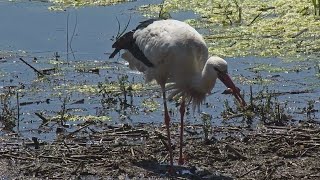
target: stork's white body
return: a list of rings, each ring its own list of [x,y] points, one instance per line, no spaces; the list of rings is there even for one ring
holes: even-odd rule
[[[208,93],[214,86],[217,76],[211,76],[203,77],[206,75],[204,67],[208,59],[208,50],[205,42],[201,35],[193,28],[187,24],[183,22],[175,20],[162,20],[154,22],[145,28],[136,30],[134,34],[135,41],[139,48],[151,63],[154,64],[154,67],[148,67],[136,58],[127,50],[122,56],[122,58],[129,62],[130,68],[135,69],[145,74],[146,81],[150,81],[154,79],[163,87],[166,83],[175,83],[169,88],[175,90],[171,96],[178,94],[183,94],[188,97],[193,96],[193,101],[197,101],[196,106],[204,99],[206,93]]]

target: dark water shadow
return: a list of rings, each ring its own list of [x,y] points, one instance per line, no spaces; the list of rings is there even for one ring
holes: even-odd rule
[[[133,165],[144,169],[147,171],[149,171],[164,177],[170,177],[171,179],[182,178],[197,180],[205,179],[220,180],[233,180],[233,178],[217,173],[211,172],[207,170],[197,170],[197,168],[193,166],[184,166],[174,165],[174,171],[177,173],[173,175],[168,176],[170,175],[168,173],[169,165],[163,164],[158,164],[160,163],[154,160],[141,160],[137,162],[133,162]]]

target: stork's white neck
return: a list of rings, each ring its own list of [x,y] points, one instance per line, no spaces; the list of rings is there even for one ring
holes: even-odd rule
[[[216,82],[217,76],[218,76],[216,71],[211,66],[211,64],[206,63],[201,74],[200,82],[199,86],[200,84],[199,90],[200,90],[204,93],[211,93],[209,92],[213,89]]]
[[[185,91],[186,95],[192,98],[193,104],[194,107],[199,106],[204,100],[207,94],[210,93],[216,82],[217,76],[217,72],[212,68],[212,64],[208,63],[206,63],[201,73],[198,74],[193,77],[193,82],[189,84],[193,85],[192,86],[192,88],[187,91]]]

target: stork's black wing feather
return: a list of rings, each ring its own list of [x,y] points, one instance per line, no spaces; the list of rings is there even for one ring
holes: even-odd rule
[[[135,42],[135,40],[133,37],[134,32],[139,29],[142,29],[148,26],[154,22],[154,21],[161,20],[159,19],[148,19],[148,20],[140,22],[140,24],[133,30],[123,35],[119,38],[116,41],[112,46],[112,47],[116,49],[114,51],[109,57],[109,58],[113,58],[117,52],[118,53],[121,49],[125,49],[129,51],[135,58],[143,63],[147,66],[149,67],[153,67],[154,66],[143,53],[139,48]]]
[[[161,20],[159,19],[149,19],[141,22],[140,23],[136,28],[135,30],[142,29],[146,27],[156,21]]]
[[[147,66],[150,67],[154,67],[154,66],[143,53],[135,43],[133,43],[130,49],[128,49],[131,54],[137,59],[143,63]]]

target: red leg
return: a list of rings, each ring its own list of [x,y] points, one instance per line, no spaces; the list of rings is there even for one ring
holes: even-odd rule
[[[165,116],[164,121],[166,126],[168,139],[168,148],[170,159],[170,165],[169,174],[172,174],[173,172],[173,158],[171,145],[170,128],[170,118],[167,107],[166,96],[165,89],[163,92],[163,96],[164,112],[165,113],[164,116]]]
[[[180,147],[179,158],[179,162],[178,160],[179,165],[183,165],[184,164],[184,160],[182,151],[183,143],[183,138],[184,126],[184,122],[183,118],[184,120],[185,108],[185,99],[183,95],[180,105],[180,112],[181,118],[180,133]]]

